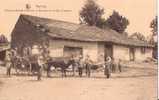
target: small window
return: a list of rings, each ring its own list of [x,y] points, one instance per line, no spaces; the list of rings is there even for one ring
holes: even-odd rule
[[[145,54],[146,50],[146,48],[144,47],[141,48],[141,53],[144,54]]]

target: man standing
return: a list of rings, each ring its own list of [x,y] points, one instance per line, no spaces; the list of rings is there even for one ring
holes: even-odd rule
[[[87,77],[90,77],[91,73],[91,60],[89,56],[90,55],[87,55],[85,60],[86,68],[86,73]]]
[[[117,65],[117,60],[113,58],[112,57],[111,66],[111,70],[112,72],[116,72],[116,70],[118,63]]]
[[[111,72],[111,67],[110,69],[111,65],[111,57],[109,55],[106,59],[105,67],[104,74],[108,77],[106,78],[110,78]]]
[[[84,64],[83,61],[83,57],[81,55],[79,58],[78,66],[79,76],[82,77],[83,69]]]
[[[41,56],[38,56],[38,67],[37,80],[41,80],[42,72],[43,67],[44,65],[44,61],[43,56],[39,55]]]
[[[47,69],[46,67],[47,73],[47,77],[50,77],[50,72],[52,64],[52,58],[48,55],[47,55],[46,59],[47,65]]]
[[[72,62],[72,66],[73,76],[75,76],[75,70],[76,64],[74,55],[72,55],[70,61]]]
[[[11,49],[11,64],[14,69],[16,66],[16,60],[17,52],[17,48],[13,49]]]
[[[11,75],[11,54],[9,50],[6,56],[5,63],[6,61],[6,75],[9,76]]]

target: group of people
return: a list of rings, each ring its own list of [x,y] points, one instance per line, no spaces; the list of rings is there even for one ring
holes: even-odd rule
[[[37,79],[40,80],[41,80],[41,75],[44,64],[45,64],[44,59],[44,52],[41,50],[36,46],[32,48],[31,54],[28,53],[28,50],[27,52],[25,47],[24,50],[23,55],[19,55],[18,52],[17,48],[7,50],[5,59],[6,73],[7,76],[11,76],[11,70],[14,66],[16,73],[17,71],[20,65],[20,68],[28,66],[27,68],[31,71],[36,70],[37,74]],[[26,65],[26,62],[28,62],[28,65]],[[35,67],[31,67],[30,66],[34,66]],[[17,64],[21,64],[19,65]]]
[[[109,56],[107,56],[106,61],[104,64],[104,73],[108,79],[111,75],[111,72],[115,72],[118,67],[119,72],[122,72],[122,61],[120,58],[118,61],[113,58],[112,58]]]
[[[85,59],[81,56],[74,58],[73,56],[72,59],[74,60],[74,64],[72,65],[73,69],[73,76],[75,72],[76,67],[77,69],[78,67],[78,73],[81,78],[83,74],[84,69],[86,73],[87,78],[88,77],[92,76],[91,75],[91,68],[93,64],[93,61],[91,60],[89,55],[86,55]],[[115,72],[118,67],[119,72],[122,72],[122,64],[121,66],[122,60],[120,59],[117,61],[113,58],[109,56],[106,57],[106,58],[106,62],[105,60],[104,62],[99,64],[98,67],[102,67],[100,66],[104,67],[104,75],[108,78],[110,78],[111,74],[111,72]]]
[[[84,57],[80,55],[78,56],[73,56],[69,59],[73,62],[71,66],[72,66],[73,76],[74,76],[76,71],[78,70],[78,74],[80,78],[81,77],[83,76],[83,72],[85,71],[87,77],[90,77],[91,75],[91,68],[93,64],[93,62],[90,57],[89,55],[86,55],[85,59]],[[34,68],[37,68],[37,80],[41,80],[42,72],[43,69],[46,63],[45,61],[46,61],[50,58],[43,55],[42,54],[41,52],[39,55],[34,47],[33,50],[35,53],[33,58],[35,57],[36,60],[30,60],[31,66],[37,66]],[[101,64],[100,63],[100,67],[102,65],[104,68],[104,76],[105,74],[108,79],[111,75],[111,72],[114,72],[116,68],[117,65],[120,72],[122,71],[121,62],[120,58],[118,62],[116,62],[112,57],[108,56],[107,55],[105,62]],[[14,55],[15,57],[16,53],[16,49],[12,51],[12,50],[9,51],[6,56],[6,67],[7,71],[6,72],[7,76],[10,76],[11,74],[11,69],[13,65],[14,61],[12,59]],[[47,71],[48,77],[49,75],[49,68]]]
[[[78,68],[78,73],[80,77],[82,77],[84,68],[85,68],[87,78],[88,77],[90,77],[91,73],[91,68],[92,60],[91,60],[89,55],[87,55],[85,59],[80,55],[81,56],[74,56],[76,57],[72,56],[71,60],[73,60],[72,68],[73,70],[73,75],[75,75],[76,68]]]

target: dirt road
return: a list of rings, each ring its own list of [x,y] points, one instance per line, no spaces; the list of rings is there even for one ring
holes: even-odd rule
[[[87,77],[82,78],[76,77],[60,78],[62,77],[47,78],[43,78],[42,81],[36,81],[36,77],[22,76],[12,76],[11,78],[7,78],[3,75],[0,76],[0,80],[2,83],[0,90],[0,100],[157,100],[157,82],[156,69],[152,68],[125,68],[127,71],[120,73],[113,73],[111,78],[107,79],[104,77],[102,72],[94,73],[93,74],[91,78],[85,78]]]

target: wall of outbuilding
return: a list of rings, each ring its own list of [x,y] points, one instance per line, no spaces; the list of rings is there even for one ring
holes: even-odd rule
[[[51,41],[50,39],[50,45],[49,47],[50,51],[50,55],[53,57],[60,57],[64,56],[64,46],[74,47],[78,47],[82,48],[83,52],[83,56],[85,59],[86,55],[89,55],[91,59],[91,60],[96,61],[97,61],[98,57],[97,58],[98,53],[97,50],[98,52],[97,48],[98,50],[98,46],[96,42],[84,42],[76,41],[64,40],[58,39],[60,40],[56,39],[52,39]]]
[[[116,59],[121,59],[126,61],[130,61],[130,51],[128,46],[114,45],[113,46],[113,57]],[[135,49],[135,61],[143,61],[147,59],[148,57],[152,57],[152,50],[154,49],[150,48],[145,48],[145,52],[143,53],[141,49],[144,47],[134,47]]]
[[[113,45],[113,55],[114,59],[120,59],[124,60],[129,61],[129,48],[125,46],[117,45]]]
[[[149,57],[152,57],[152,53],[153,49],[151,48],[145,48],[145,52],[143,52],[145,53],[141,52],[141,49],[143,48],[139,47],[135,49],[135,56],[136,60],[135,58],[136,61],[141,61],[145,60]]]
[[[105,61],[105,44],[103,43],[98,43],[98,53],[97,57],[98,57],[97,61],[101,62]]]
[[[55,39],[51,39],[50,41],[50,45],[49,47],[51,56],[54,57],[60,57],[64,56],[64,46],[74,47],[78,47],[82,48],[83,54],[84,59],[87,56],[85,55],[89,55],[92,61],[93,60],[95,62],[99,61],[102,62],[105,60],[105,47],[104,43],[90,42],[85,42],[75,41],[67,40]],[[114,59],[118,60],[121,59],[126,61],[130,61],[130,56],[129,52],[130,54],[129,48],[128,46],[116,45],[114,43],[113,48],[113,55]],[[152,48],[145,48],[145,53],[142,53],[141,51],[141,47],[135,47],[135,61],[142,61],[146,59],[148,57],[152,57]]]

